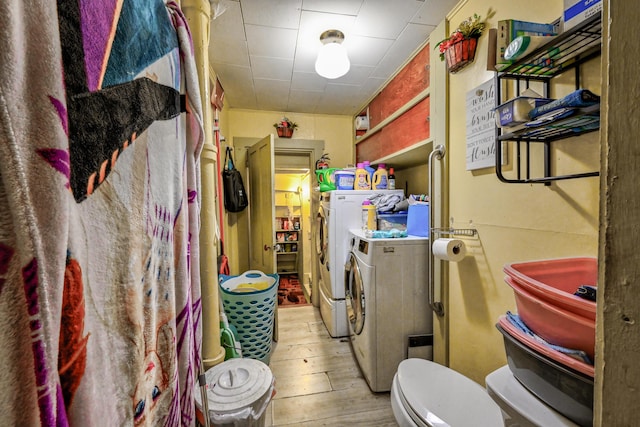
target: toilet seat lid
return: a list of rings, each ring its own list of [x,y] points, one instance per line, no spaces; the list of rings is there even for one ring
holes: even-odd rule
[[[397,377],[399,393],[405,407],[416,423],[436,427],[463,426],[494,427],[503,423],[501,411],[497,404],[493,401],[484,388],[470,379],[451,369],[433,362],[422,359],[408,359],[401,362],[397,371]]]

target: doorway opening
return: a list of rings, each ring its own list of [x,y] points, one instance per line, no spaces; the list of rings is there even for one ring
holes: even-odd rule
[[[287,306],[309,304],[311,300],[313,278],[307,254],[310,250],[310,232],[312,225],[310,221],[310,201],[309,197],[310,179],[310,170],[306,168],[279,168],[283,155],[276,155],[275,160],[276,167],[274,171],[275,209],[275,222],[276,238],[275,242],[276,262],[276,271],[280,278],[278,293],[278,303],[280,307]]]
[[[277,230],[280,225],[279,219],[281,214],[289,215],[291,219],[289,225],[300,229],[296,232],[292,233],[275,234],[281,239],[291,238],[298,239],[298,243],[284,245],[276,249],[285,252],[277,252],[277,265],[283,289],[279,294],[279,299],[284,298],[283,305],[294,304],[302,298],[307,303],[313,303],[317,305],[318,298],[317,289],[319,271],[315,267],[317,263],[315,258],[316,212],[318,208],[318,202],[312,197],[313,187],[316,183],[314,166],[321,153],[324,143],[319,148],[320,154],[316,154],[314,147],[289,147],[280,145],[276,142],[274,157],[275,161],[274,177],[276,224]],[[292,247],[297,247],[297,253],[288,253]],[[295,270],[294,274],[289,274],[290,269]],[[295,262],[295,266],[290,265],[291,261]]]
[[[239,137],[234,137],[234,147],[245,147],[246,153],[241,159],[246,161],[248,182],[248,191],[251,197],[246,219],[246,234],[248,241],[239,240],[239,253],[246,254],[246,268],[276,273],[278,257],[293,259],[295,267],[289,266],[287,270],[297,271],[300,284],[306,300],[315,306],[319,306],[319,273],[315,248],[316,228],[316,217],[319,207],[319,201],[315,173],[315,163],[324,153],[324,140],[283,139],[270,135],[262,139]],[[290,239],[286,231],[298,231],[297,237],[299,241],[296,245],[297,256],[286,255],[287,250],[292,251],[292,244],[287,245],[277,239]],[[287,226],[293,226],[293,220],[299,212],[300,230],[283,230],[280,218],[276,224],[276,217],[292,217]],[[278,256],[278,249],[286,253]],[[277,232],[284,232],[280,237]]]

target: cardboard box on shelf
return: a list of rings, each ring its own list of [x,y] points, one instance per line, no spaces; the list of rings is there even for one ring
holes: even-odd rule
[[[602,7],[602,0],[564,0],[563,23],[563,31],[566,31],[598,13],[601,13]]]
[[[523,35],[534,36],[548,36],[557,35],[558,31],[558,27],[552,24],[539,23],[509,19],[507,20],[499,20],[498,25],[496,48],[496,69],[500,70],[513,62],[504,58],[504,54],[507,46],[516,38]]]

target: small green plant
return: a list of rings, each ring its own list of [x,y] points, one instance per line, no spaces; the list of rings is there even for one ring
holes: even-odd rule
[[[286,117],[283,117],[280,121],[276,122],[273,126],[276,128],[288,128],[295,129],[299,126],[298,125],[297,123],[290,120]]]
[[[445,57],[444,52],[448,49],[455,43],[465,39],[475,38],[479,38],[482,34],[486,27],[486,20],[492,18],[496,12],[489,7],[485,20],[481,20],[481,16],[476,14],[461,22],[456,30],[447,38],[435,45],[434,49],[439,48],[441,62],[444,61]]]

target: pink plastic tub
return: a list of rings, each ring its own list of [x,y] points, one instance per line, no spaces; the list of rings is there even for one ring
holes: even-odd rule
[[[571,349],[584,350],[593,361],[595,349],[595,321],[581,316],[542,300],[528,291],[522,286],[509,277],[505,277],[506,283],[513,288],[518,312],[523,322],[535,333],[550,343]]]
[[[559,308],[592,320],[596,319],[596,303],[592,301],[574,295],[575,291],[582,285],[597,286],[597,258],[581,257],[579,258],[564,258],[507,264],[504,268],[504,272],[515,282],[528,292],[540,299],[554,305]]]

